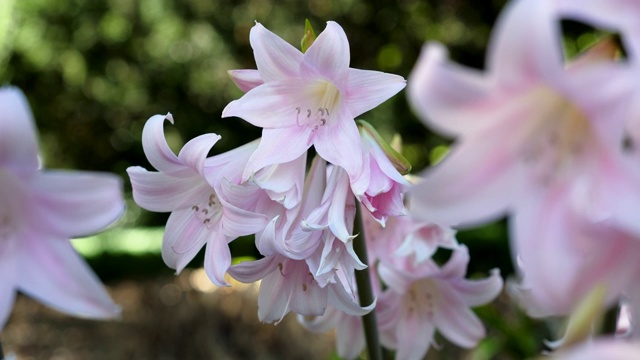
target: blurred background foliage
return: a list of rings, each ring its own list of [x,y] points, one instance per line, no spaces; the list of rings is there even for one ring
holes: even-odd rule
[[[176,150],[193,137],[209,132],[219,133],[223,138],[214,148],[214,153],[226,151],[259,137],[261,131],[240,119],[220,119],[221,111],[228,102],[242,95],[227,76],[228,69],[256,68],[248,38],[251,27],[258,21],[295,46],[299,46],[305,19],[309,19],[317,32],[322,31],[327,20],[334,20],[343,26],[351,44],[351,67],[396,73],[408,77],[425,42],[436,41],[446,44],[453,60],[481,70],[491,29],[505,0],[466,1],[460,0],[375,0],[304,0],[256,0],[234,1],[196,0],[173,1],[165,0],[0,0],[0,83],[20,86],[30,101],[39,131],[45,167],[114,172],[124,177],[129,206],[120,227],[93,241],[79,240],[75,243],[103,279],[114,279],[157,271],[172,272],[163,265],[159,255],[162,231],[167,215],[144,212],[132,202],[125,169],[133,164],[151,168],[142,152],[141,135],[145,121],[154,114],[174,113],[176,124],[166,128],[169,143]],[[389,141],[395,132],[403,135],[403,152],[413,165],[415,174],[438,159],[451,141],[428,131],[411,111],[404,92],[363,116]],[[484,342],[473,359],[481,360],[503,353],[519,358],[537,352],[543,332],[531,338],[531,322],[514,309],[511,316],[505,316],[501,308],[489,307],[478,311],[497,337]],[[460,240],[468,245],[472,253],[471,274],[486,274],[490,268],[499,267],[505,277],[512,273],[505,225],[503,221],[482,228],[460,232]],[[234,244],[236,252],[244,253],[241,241]]]

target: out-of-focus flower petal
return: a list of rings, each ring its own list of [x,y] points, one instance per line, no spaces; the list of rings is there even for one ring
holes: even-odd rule
[[[434,299],[436,303],[437,308],[434,312],[434,320],[438,330],[450,341],[461,347],[470,348],[475,346],[485,335],[485,331],[481,322],[469,307],[452,291],[445,285],[442,285],[438,287],[441,292],[441,296]]]
[[[24,240],[28,245],[23,248],[20,257],[25,265],[17,274],[16,285],[21,291],[58,310],[77,316],[103,319],[117,317],[120,313],[120,308],[111,301],[107,292],[97,277],[75,251],[68,240],[53,237],[40,233],[31,233]]]
[[[397,345],[396,360],[405,360],[420,359],[425,357],[430,346],[433,340],[433,336],[435,332],[435,325],[432,320],[428,317],[426,313],[418,312],[411,314],[404,313],[402,320],[399,322],[397,330]]]
[[[103,229],[117,220],[124,211],[124,202],[122,196],[122,181],[119,177],[109,174],[83,172],[47,171],[33,177],[31,184],[37,206],[33,210],[39,220],[32,226],[36,226],[49,233],[55,233],[65,237],[76,237],[89,235]]]
[[[39,151],[33,117],[27,101],[24,95],[18,88],[10,87],[2,87],[0,90],[0,123],[2,127],[2,131],[0,131],[0,166],[7,166],[18,171],[34,172],[39,168],[38,157],[38,151]]]
[[[481,113],[486,106],[485,100],[489,97],[492,86],[492,80],[483,75],[476,70],[468,69],[447,61],[447,51],[440,43],[429,43],[424,46],[408,81],[409,87],[408,95],[416,111],[420,115],[421,119],[441,132],[450,135],[456,136],[460,134],[471,133],[488,125],[484,118],[480,121],[474,114]]]
[[[518,89],[527,82],[544,79],[552,83],[564,78],[562,74],[564,67],[562,50],[559,42],[560,36],[560,26],[554,12],[555,3],[551,1],[517,1],[512,3],[504,9],[493,31],[494,36],[489,45],[487,62],[490,74],[506,87],[512,89]]]
[[[521,173],[518,164],[514,162],[513,157],[505,147],[503,142],[479,141],[462,143],[439,164],[425,174],[426,178],[409,190],[412,200],[410,212],[418,219],[450,226],[463,224],[469,226],[491,220],[506,213],[516,191]]]

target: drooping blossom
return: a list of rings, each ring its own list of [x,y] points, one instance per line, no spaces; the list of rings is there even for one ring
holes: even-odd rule
[[[629,63],[614,61],[610,45],[604,42],[567,65],[561,52],[561,2],[549,0],[520,0],[510,4],[502,14],[492,36],[485,73],[447,62],[445,49],[439,44],[427,44],[410,79],[409,95],[412,104],[424,122],[445,134],[455,136],[456,141],[449,155],[439,164],[425,173],[425,179],[413,189],[412,212],[417,216],[445,225],[474,225],[509,214],[514,258],[521,266],[527,290],[539,314],[567,314],[573,305],[598,281],[612,282],[609,299],[614,300],[635,267],[626,261],[612,262],[617,254],[638,253],[631,239],[640,235],[640,225],[636,215],[640,209],[640,192],[637,169],[623,152],[625,126],[635,83]]]
[[[363,167],[362,145],[354,118],[361,114],[374,108],[404,88],[405,80],[400,76],[373,71],[354,69],[350,68],[349,44],[343,29],[335,22],[329,21],[326,27],[304,54],[258,23],[251,29],[250,38],[258,70],[238,70],[230,72],[236,84],[247,93],[239,99],[230,103],[223,111],[223,117],[238,116],[252,124],[263,128],[262,139],[258,149],[248,162],[243,178],[247,179],[251,174],[268,165],[287,162],[297,158],[313,145],[319,155],[328,161],[345,169],[352,180],[359,178]]]
[[[207,154],[220,137],[214,133],[202,135],[187,142],[177,156],[172,152],[165,139],[163,127],[165,120],[174,121],[170,114],[166,116],[157,115],[150,118],[145,125],[143,132],[143,147],[148,160],[159,172],[150,172],[141,167],[129,167],[127,171],[131,179],[134,199],[138,205],[150,211],[171,212],[165,230],[162,249],[162,255],[166,264],[180,272],[206,244],[204,267],[212,282],[219,286],[227,286],[224,275],[231,264],[231,256],[228,243],[238,237],[262,231],[268,220],[267,216],[256,211],[267,195],[254,183],[239,184],[244,165],[256,146],[254,142],[220,155],[207,158]]]
[[[37,136],[30,109],[24,96],[17,88],[0,88],[0,122],[2,129],[0,135],[0,233],[0,329],[5,325],[18,290],[55,309],[76,316],[95,318],[111,318],[120,315],[119,307],[114,304],[98,278],[76,252],[68,239],[74,237],[86,236],[101,230],[119,218],[124,209],[121,179],[113,175],[91,172],[43,170],[39,166]]]
[[[238,281],[249,283],[261,280],[258,299],[258,315],[260,320],[264,322],[278,322],[291,311],[304,316],[319,316],[323,314],[329,305],[352,315],[361,316],[369,312],[375,307],[375,303],[365,307],[359,307],[354,296],[340,279],[336,277],[333,282],[321,287],[312,274],[306,261],[290,259],[280,254],[275,254],[255,261],[245,262],[232,266],[229,270],[229,274]]]
[[[393,265],[381,262],[379,266],[380,279],[390,287],[378,297],[381,311],[377,311],[382,344],[396,350],[396,359],[420,359],[424,357],[433,341],[433,337],[436,330],[453,343],[464,348],[472,348],[485,336],[484,326],[470,308],[488,303],[498,295],[502,288],[502,280],[497,269],[493,270],[489,277],[481,280],[468,280],[464,278],[469,258],[468,251],[464,244],[454,250],[448,262],[440,268],[432,259],[416,265],[409,257],[396,258],[397,262]]]
[[[230,275],[241,282],[252,282],[261,280],[258,315],[261,321],[270,322],[278,321],[290,311],[307,316],[321,316],[329,304],[355,315],[362,315],[373,307],[362,308],[356,304],[352,281],[354,270],[365,268],[354,252],[352,244],[352,230],[355,213],[355,200],[351,192],[348,178],[345,170],[332,165],[328,167],[326,161],[316,156],[311,167],[305,183],[302,201],[294,208],[285,210],[269,222],[263,231],[256,234],[256,245],[261,254],[265,257],[256,261],[238,264],[229,269]]]

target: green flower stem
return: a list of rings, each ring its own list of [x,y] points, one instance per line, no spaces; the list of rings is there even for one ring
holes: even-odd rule
[[[363,270],[355,271],[356,282],[361,306],[367,306],[373,303],[374,299],[371,277],[369,272],[372,267],[368,261],[364,230],[360,205],[358,202],[356,208],[356,215],[354,227],[354,234],[359,234],[354,240],[353,248],[355,252],[361,261],[370,266]],[[375,309],[368,314],[363,316],[363,325],[367,347],[369,360],[382,360],[382,348],[380,346]]]

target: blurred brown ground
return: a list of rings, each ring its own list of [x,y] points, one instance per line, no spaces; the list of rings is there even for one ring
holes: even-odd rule
[[[122,319],[115,321],[96,321],[74,318],[54,311],[24,296],[18,297],[8,324],[0,337],[6,353],[14,352],[20,360],[71,360],[152,359],[157,360],[190,359],[328,359],[334,351],[333,334],[314,334],[301,327],[293,315],[289,315],[277,326],[260,323],[257,317],[257,285],[234,284],[231,288],[216,288],[209,284],[203,271],[199,270],[186,270],[177,277],[161,277],[136,281],[125,281],[109,284],[109,290],[115,302],[122,306]]]

